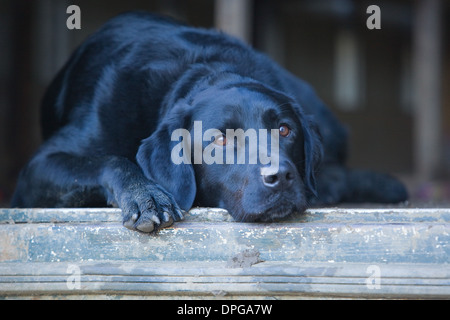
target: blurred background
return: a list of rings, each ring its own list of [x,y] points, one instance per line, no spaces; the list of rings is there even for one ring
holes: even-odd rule
[[[146,10],[170,15],[195,26],[221,29],[243,39],[257,49],[264,52],[293,73],[311,83],[324,101],[348,127],[351,133],[349,166],[390,172],[407,184],[414,203],[437,206],[450,204],[450,27],[450,1],[444,0],[250,0],[130,0],[124,1],[102,0],[0,0],[0,207],[7,207],[20,169],[34,153],[41,142],[39,119],[40,101],[47,86],[75,48],[88,36],[110,18],[122,12],[132,10]],[[69,30],[65,24],[70,15],[66,13],[67,7],[74,4],[81,8],[81,29]],[[373,14],[366,11],[371,4],[380,7],[380,29],[369,29],[366,22]]]

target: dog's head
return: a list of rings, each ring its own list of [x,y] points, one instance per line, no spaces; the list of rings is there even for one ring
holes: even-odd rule
[[[302,212],[307,207],[307,198],[316,194],[314,174],[321,157],[321,143],[311,118],[303,114],[301,107],[289,96],[250,79],[230,75],[208,80],[204,86],[198,86],[175,103],[166,113],[157,130],[141,144],[137,157],[138,162],[147,177],[154,180],[172,193],[181,208],[188,210],[194,205],[226,208],[237,221],[269,221],[286,216],[293,212]]]

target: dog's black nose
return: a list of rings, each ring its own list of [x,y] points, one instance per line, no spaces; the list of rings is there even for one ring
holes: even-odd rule
[[[273,170],[270,168],[262,168],[261,173],[264,185],[271,188],[282,188],[288,187],[293,184],[294,178],[294,174],[292,169],[290,165],[280,165],[277,171]]]

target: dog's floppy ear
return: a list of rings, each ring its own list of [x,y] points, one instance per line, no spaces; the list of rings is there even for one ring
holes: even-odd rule
[[[322,160],[323,155],[323,151],[320,133],[316,124],[312,116],[303,116],[302,122],[304,141],[305,166],[304,170],[305,174],[304,182],[307,189],[311,194],[317,197],[316,182],[315,175],[318,170],[320,164]]]
[[[178,129],[185,128],[190,118],[187,114],[186,108],[179,107],[169,113],[171,114],[165,116],[163,121],[152,135],[146,139],[142,141],[136,157],[137,161],[147,178],[154,180],[172,194],[180,207],[184,210],[188,210],[192,207],[196,193],[196,184],[194,170],[191,164],[185,163],[175,164],[172,160],[171,156],[173,148],[180,142],[175,141],[171,141],[171,136],[174,130]]]
[[[304,172],[304,182],[307,192],[311,196],[318,196],[316,185],[316,180],[315,175],[319,168],[323,155],[322,139],[313,115],[305,115],[299,104],[295,103],[293,105],[296,114],[301,124],[302,128],[304,143],[304,155],[305,159],[303,163],[305,167],[298,167],[299,172]]]

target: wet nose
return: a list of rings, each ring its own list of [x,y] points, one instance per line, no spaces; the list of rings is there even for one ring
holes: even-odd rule
[[[294,178],[294,173],[292,167],[287,164],[283,164],[285,165],[280,165],[277,171],[267,167],[261,168],[261,172],[263,183],[266,187],[271,188],[284,188],[288,187],[293,184]]]

